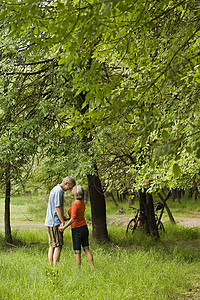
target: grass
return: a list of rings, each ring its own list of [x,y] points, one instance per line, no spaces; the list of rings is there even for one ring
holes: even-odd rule
[[[61,260],[57,268],[53,269],[49,267],[47,259],[48,246],[46,230],[41,230],[36,232],[26,231],[19,231],[14,234],[15,243],[18,244],[18,248],[10,249],[3,245],[0,256],[0,299],[90,299],[133,299],[134,295],[141,299],[187,299],[191,299],[198,287],[200,260],[198,253],[194,253],[192,248],[188,247],[189,242],[199,242],[200,238],[200,232],[196,229],[191,237],[184,233],[189,229],[179,228],[179,232],[173,232],[175,227],[167,226],[167,231],[166,236],[156,243],[149,237],[147,237],[138,232],[135,237],[131,236],[128,240],[124,237],[124,233],[121,228],[113,227],[109,228],[110,243],[103,245],[97,244],[91,241],[91,249],[94,255],[95,267],[94,272],[91,272],[86,258],[83,253],[83,260],[81,272],[77,272],[75,265],[75,257],[72,250],[71,237],[70,230],[65,232],[65,245],[62,253]],[[183,232],[183,240],[179,238],[179,242],[174,241],[173,235],[176,236]],[[181,245],[185,243],[185,250]]]
[[[56,269],[50,268],[47,260],[48,246],[47,233],[45,228],[34,230],[12,230],[14,247],[9,247],[4,242],[3,232],[0,236],[0,299],[65,299],[117,299],[131,299],[137,298],[146,300],[179,299],[200,299],[200,277],[199,273],[200,265],[199,247],[200,243],[200,228],[186,228],[182,226],[174,226],[166,221],[165,226],[166,231],[157,242],[150,237],[138,231],[126,239],[125,228],[113,225],[108,227],[110,242],[100,245],[90,240],[90,246],[94,256],[95,270],[91,272],[86,256],[82,254],[82,268],[80,272],[76,271],[75,256],[72,249],[71,234],[70,229],[65,231],[64,236],[65,244],[62,251],[61,260]],[[20,199],[11,199],[12,206],[16,205],[33,220],[39,220],[43,223],[46,211],[46,202],[40,198],[22,198]],[[184,199],[184,211],[187,213],[198,210],[196,203],[192,203]],[[107,214],[119,215],[117,207],[110,200],[107,204]],[[177,212],[175,203],[169,203],[175,216],[185,213]],[[18,209],[15,217],[19,220],[25,218]],[[126,213],[130,213],[126,203],[120,203]],[[89,205],[87,209],[87,219],[91,219]],[[4,200],[0,197],[0,207]]]
[[[25,225],[29,224],[31,227],[31,221],[40,223],[44,223],[46,211],[47,204],[47,200],[43,197],[39,195],[35,195],[33,196],[15,196],[11,197],[11,203],[10,207],[11,215],[11,227],[13,223],[15,225],[12,227],[16,227],[16,225],[21,225],[25,224]],[[3,224],[4,214],[4,200],[5,202],[3,195],[1,195],[0,198],[0,224]]]
[[[199,200],[195,201],[193,196],[193,198],[192,199],[188,199],[187,195],[181,199],[181,203],[180,203],[176,200],[177,201],[173,201],[170,197],[167,201],[167,204],[172,212],[173,216],[178,217],[193,216],[194,211],[195,212],[200,212]],[[119,207],[116,207],[111,199],[108,200],[106,204],[106,210],[108,215],[114,214],[116,215],[120,215],[119,210],[119,208],[122,207],[127,215],[133,214],[133,211],[129,209],[129,206],[128,202],[129,201],[119,202],[118,201]],[[154,196],[154,202],[159,202],[160,200],[158,196]],[[139,204],[137,200],[132,206],[139,208]],[[167,211],[164,211],[163,218],[167,218],[168,216],[166,212]]]

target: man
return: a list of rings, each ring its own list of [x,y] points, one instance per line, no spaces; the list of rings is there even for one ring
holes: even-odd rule
[[[64,226],[65,221],[69,219],[64,216],[64,192],[72,189],[76,184],[76,183],[73,177],[69,176],[65,178],[64,178],[61,184],[59,184],[52,189],[50,193],[45,224],[47,227],[49,239],[49,247],[48,258],[51,266],[56,266],[59,260],[63,244],[63,232],[58,231],[58,227],[61,225]]]

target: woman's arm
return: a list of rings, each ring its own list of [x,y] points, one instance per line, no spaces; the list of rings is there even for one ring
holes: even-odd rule
[[[71,218],[68,223],[63,226],[64,225],[61,225],[58,227],[59,231],[63,232],[61,231],[63,231],[75,221],[75,218]]]

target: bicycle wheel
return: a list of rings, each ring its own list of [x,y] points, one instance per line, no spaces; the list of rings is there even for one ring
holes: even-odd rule
[[[156,225],[158,229],[159,230],[165,232],[164,226],[162,222],[160,220],[158,224],[156,224]]]
[[[126,231],[126,235],[128,235],[128,233],[132,233],[132,235],[135,230],[137,226],[137,223],[135,218],[134,218],[130,220],[127,226]]]

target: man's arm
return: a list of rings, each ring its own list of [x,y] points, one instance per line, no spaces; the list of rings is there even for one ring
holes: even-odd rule
[[[56,207],[56,211],[58,216],[60,220],[62,225],[64,225],[65,222],[63,212],[61,208],[62,207]]]

